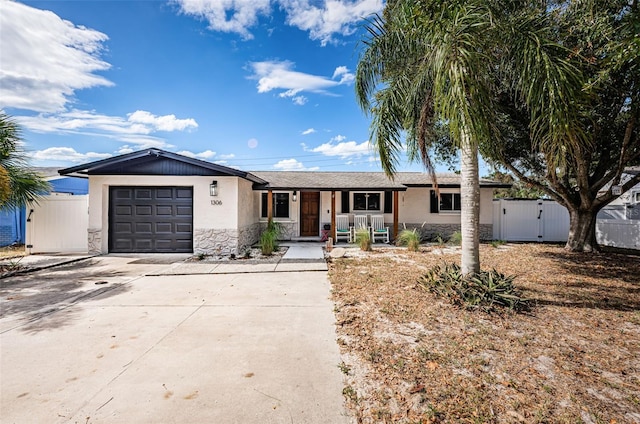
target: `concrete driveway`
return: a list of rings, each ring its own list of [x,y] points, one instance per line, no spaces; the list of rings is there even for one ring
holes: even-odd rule
[[[4,423],[46,422],[57,423],[350,423],[343,406],[342,376],[338,368],[340,358],[335,339],[334,322],[326,272],[302,272],[141,276],[159,272],[170,265],[119,257],[98,257],[70,265],[0,280],[0,421]]]

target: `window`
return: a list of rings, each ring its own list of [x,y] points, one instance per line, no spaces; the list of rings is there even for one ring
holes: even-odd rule
[[[273,197],[273,218],[289,218],[289,193],[272,193]],[[262,218],[268,218],[268,203],[267,199],[268,193],[262,193],[262,215],[261,213]]]
[[[640,192],[636,192],[635,195],[634,203],[640,203]]]
[[[461,207],[460,194],[458,193],[440,193],[440,198],[439,211],[460,211]]]
[[[354,193],[354,198],[353,211],[380,211],[380,193]]]

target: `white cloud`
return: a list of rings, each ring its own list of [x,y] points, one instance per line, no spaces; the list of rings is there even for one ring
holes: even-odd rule
[[[303,131],[302,134],[303,135],[308,135],[316,132],[317,131],[313,128],[309,128],[309,129]]]
[[[287,23],[305,31],[309,31],[311,39],[320,41],[323,46],[332,41],[335,33],[346,36],[355,32],[356,24],[372,14],[381,11],[383,7],[383,0],[326,0],[322,2],[312,2],[308,0],[279,0],[287,14]]]
[[[226,160],[235,158],[235,154],[221,154],[219,156],[221,160],[226,161]]]
[[[271,9],[270,0],[176,0],[182,13],[204,19],[208,22],[210,30],[223,32],[236,33],[242,36],[245,40],[254,38],[248,29],[256,24],[260,15],[268,15]]]
[[[307,103],[308,99],[304,96],[297,96],[292,98],[292,100],[294,104],[302,106],[303,105]]]
[[[307,103],[307,98],[301,95],[297,95],[301,92],[307,92],[320,93],[329,95],[328,89],[344,84],[348,84],[353,80],[348,76],[353,74],[349,73],[347,68],[343,66],[337,68],[333,76],[340,76],[340,82],[330,78],[293,71],[294,65],[291,61],[265,61],[263,62],[254,62],[250,63],[253,73],[249,78],[258,80],[257,88],[259,93],[265,93],[275,90],[284,90],[277,95],[280,97],[286,98],[291,97],[295,104],[301,105]],[[339,72],[338,69],[344,69]]]
[[[322,45],[333,41],[334,34],[349,35],[353,33],[357,24],[364,18],[382,10],[383,6],[382,0],[175,0],[182,13],[204,19],[209,23],[209,30],[236,33],[246,40],[254,38],[249,29],[257,24],[260,16],[267,17],[275,7],[279,7],[285,11],[287,24],[294,26],[304,31],[309,31],[311,39],[320,41]]]
[[[328,142],[314,148],[310,148],[304,145],[303,146],[304,150],[316,153],[320,153],[326,156],[337,156],[343,159],[354,157],[361,157],[367,155],[371,155],[373,151],[369,141],[365,141],[361,143],[358,143],[354,141],[343,142],[347,137],[339,135],[334,137]]]
[[[110,153],[98,153],[94,152],[80,153],[70,147],[51,147],[43,150],[32,152],[31,157],[37,161],[52,161],[71,162],[78,163],[89,162],[108,158],[112,156]]]
[[[111,65],[100,58],[104,42],[108,40],[107,35],[62,19],[50,11],[36,9],[14,1],[0,1],[0,38],[2,42],[2,66],[0,70],[0,108],[8,107],[41,112],[52,112],[64,110],[66,104],[73,100],[74,91],[99,86],[110,86],[114,84],[96,73],[109,69]]]
[[[55,114],[41,114],[34,116],[24,116],[16,117],[20,124],[31,131],[43,133],[79,134],[105,137],[118,140],[130,144],[135,144],[139,148],[155,147],[160,148],[172,147],[162,139],[151,135],[157,131],[175,131],[198,127],[196,121],[192,119],[178,119],[173,115],[157,116],[145,111],[137,111],[128,115],[127,120],[121,117],[99,114],[93,111],[71,110],[72,111]]]
[[[285,171],[315,171],[319,170],[319,167],[306,168],[302,163],[293,158],[291,159],[282,160],[274,164],[273,168],[278,170]]]
[[[196,128],[199,126],[193,118],[183,119],[178,119],[173,115],[156,116],[146,111],[136,110],[138,111],[128,114],[128,121],[134,123],[139,123],[147,125],[147,126],[156,130],[169,132],[179,130],[180,131],[191,128]]]
[[[194,153],[190,151],[185,150],[177,152],[177,154],[178,154],[192,158],[196,158],[201,159],[208,160],[216,156],[216,152],[210,151],[212,150],[208,150],[198,153]]]
[[[332,79],[337,79],[335,78],[340,77],[340,79],[339,83],[342,84],[347,84],[351,83],[355,80],[355,76],[353,73],[349,72],[349,69],[345,66],[340,66],[335,69]]]

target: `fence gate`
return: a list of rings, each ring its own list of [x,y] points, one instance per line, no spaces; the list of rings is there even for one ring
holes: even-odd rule
[[[569,227],[569,215],[567,209],[554,201],[546,200],[529,200],[495,199],[493,205],[493,235],[494,239],[510,241],[567,242]]]
[[[88,252],[88,238],[87,234],[88,224],[88,195],[49,195],[40,200],[38,204],[32,204],[27,207],[26,238],[27,249],[29,253],[76,252]]]

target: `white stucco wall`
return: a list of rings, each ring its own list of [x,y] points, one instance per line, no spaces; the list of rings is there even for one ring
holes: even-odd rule
[[[430,188],[408,188],[406,192],[399,192],[399,223],[411,223],[418,224],[424,222],[435,224],[460,224],[460,212],[450,212],[430,213]],[[493,189],[486,188],[482,188],[480,192],[480,224],[492,224],[492,207]],[[440,193],[460,193],[460,188],[441,188]]]
[[[254,206],[255,198],[252,188],[252,182],[244,179],[237,178],[236,180],[237,188],[236,188],[238,203],[238,223],[239,227],[243,227],[257,223],[257,217],[256,210],[259,214],[259,210]]]
[[[155,176],[124,175],[120,176],[89,176],[89,220],[90,246],[92,234],[100,239],[96,241],[101,246],[99,250],[105,254],[108,250],[108,242],[109,186],[178,186],[193,187],[193,229],[236,230],[239,224],[238,201],[239,180],[246,181],[238,177],[188,176]],[[211,198],[209,186],[214,179],[218,182],[218,196]],[[212,200],[221,202],[221,204],[212,205]]]

